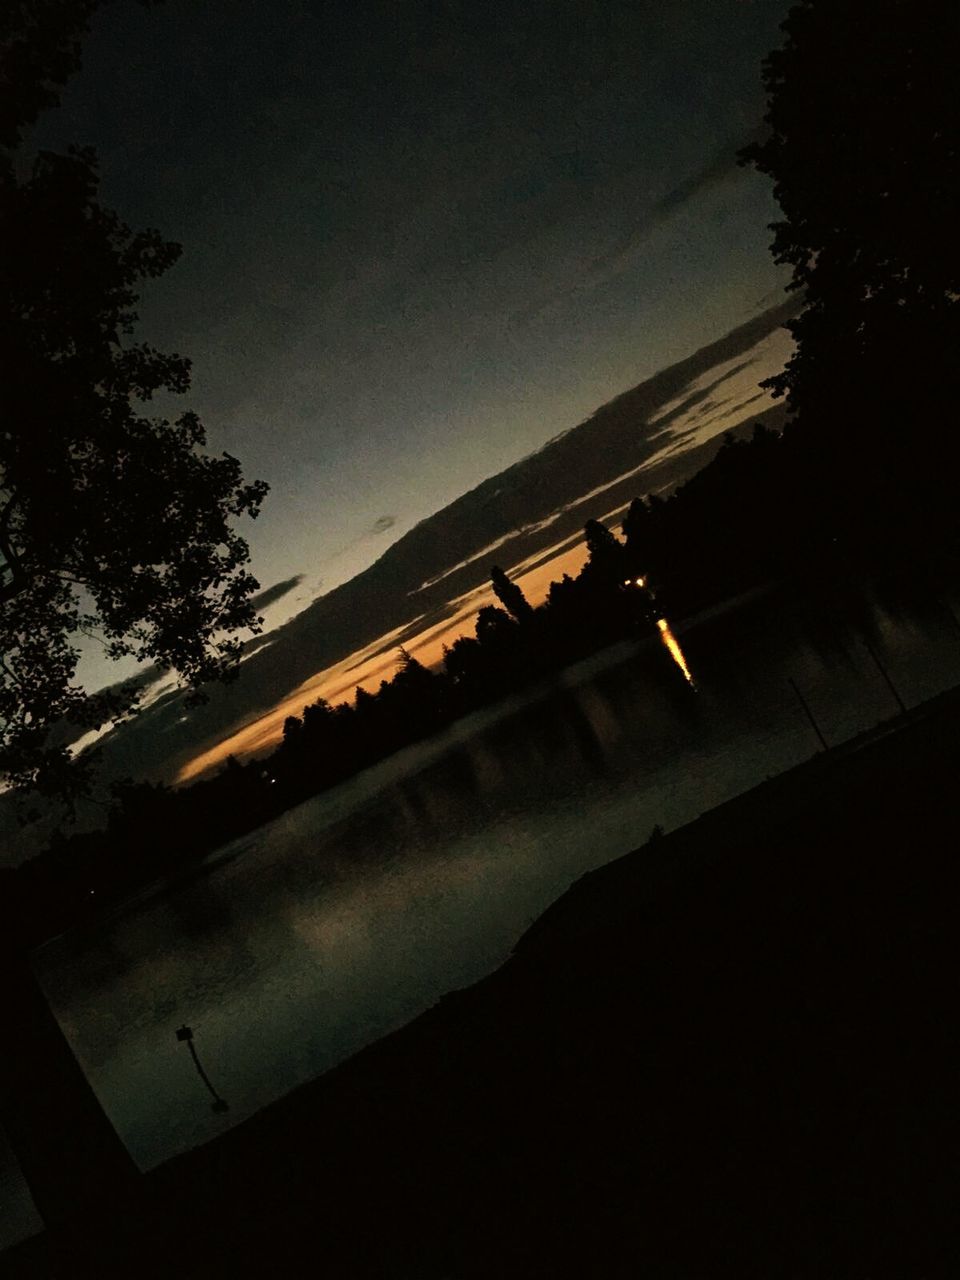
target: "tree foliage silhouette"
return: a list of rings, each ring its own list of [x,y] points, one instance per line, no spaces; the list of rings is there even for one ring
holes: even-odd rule
[[[172,266],[181,250],[152,230],[136,232],[99,202],[97,159],[91,150],[20,156],[23,129],[57,101],[59,89],[79,65],[80,41],[97,6],[94,0],[38,0],[4,7],[0,19],[0,347],[3,371],[0,453],[0,778],[62,796],[82,781],[65,748],[50,743],[49,730],[62,718],[91,729],[129,709],[132,689],[89,697],[76,682],[79,633],[97,636],[111,659],[131,655],[175,670],[192,689],[235,672],[241,648],[237,633],[257,626],[247,548],[233,527],[236,517],[256,515],[267,486],[244,482],[236,458],[203,454],[204,431],[195,413],[174,420],[147,415],[146,406],[157,393],[183,393],[189,385],[189,361],[133,340],[138,286]],[[111,1129],[34,981],[26,955],[30,929],[14,873],[6,873],[0,903],[0,996],[8,1044],[0,1058],[0,1104],[5,1125],[40,1212],[68,1253],[70,1274],[166,1273],[174,1261],[160,1239],[146,1243],[154,1213],[132,1160]],[[140,786],[124,796],[114,827],[128,832],[169,808],[164,791]]]
[[[824,517],[833,523],[875,518],[900,479],[905,434],[924,432],[924,452],[939,459],[924,487],[941,498],[953,498],[960,447],[955,432],[951,382],[960,335],[960,150],[960,99],[956,91],[956,68],[960,54],[960,18],[954,5],[902,0],[853,0],[840,6],[824,0],[806,0],[792,9],[783,25],[784,44],[765,59],[763,77],[768,99],[767,137],[746,149],[740,158],[771,178],[783,218],[772,226],[774,258],[792,269],[791,288],[804,291],[805,309],[788,325],[798,344],[785,369],[767,384],[786,398],[797,427],[822,456],[823,472],[808,477],[822,494]]]
[[[627,553],[628,574],[647,574],[656,563],[658,558],[658,552],[656,544],[656,521],[651,508],[644,497],[637,497],[631,503],[621,526]]]
[[[494,593],[501,604],[514,619],[519,622],[527,622],[533,617],[534,610],[527,600],[521,588],[509,579],[504,571],[498,566],[493,566],[491,570],[491,583]]]
[[[55,88],[77,63],[77,36],[95,5],[41,4],[31,20],[27,6],[14,6],[2,28],[5,75],[0,96],[0,239],[7,248],[0,264],[0,340],[4,361],[2,435],[0,439],[0,551],[4,576],[0,591],[0,775],[53,793],[69,786],[68,752],[47,746],[48,730],[62,717],[90,729],[127,709],[120,693],[89,698],[75,682],[79,632],[95,634],[111,659],[129,655],[176,670],[193,689],[234,672],[242,647],[237,632],[257,627],[250,596],[258,585],[247,569],[248,547],[232,526],[236,517],[257,514],[267,485],[244,483],[236,458],[203,454],[204,432],[197,415],[186,411],[177,420],[147,416],[147,403],[159,392],[183,393],[189,386],[190,361],[132,340],[139,283],[167,271],[181,251],[153,230],[134,232],[99,202],[97,160],[90,150],[72,150],[67,156],[41,152],[28,167],[15,161],[20,128],[55,99]]]
[[[586,546],[588,551],[588,560],[583,572],[585,581],[603,586],[619,585],[627,570],[627,565],[623,545],[607,527],[597,520],[591,519],[586,522],[584,529]]]

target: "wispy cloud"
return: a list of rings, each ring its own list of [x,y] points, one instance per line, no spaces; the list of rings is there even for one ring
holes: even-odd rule
[[[652,203],[627,234],[602,254],[593,259],[587,269],[587,284],[599,283],[600,278],[606,279],[640,247],[656,229],[667,222],[704,193],[738,177],[742,170],[737,159],[739,151],[760,135],[759,127],[748,135],[728,139],[701,168],[688,176]]]
[[[619,275],[653,233],[698,200],[705,193],[726,183],[736,181],[743,171],[737,159],[739,151],[761,135],[759,126],[747,134],[729,138],[703,165],[652,202],[641,212],[627,232],[601,253],[581,264],[576,278],[559,290],[516,313],[513,319],[521,324],[527,323],[560,300],[595,288]]]
[[[264,609],[297,588],[304,580],[305,574],[299,574],[276,583],[260,592],[252,598],[251,603],[256,610]]]

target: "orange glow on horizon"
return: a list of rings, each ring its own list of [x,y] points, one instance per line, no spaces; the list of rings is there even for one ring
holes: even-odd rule
[[[264,715],[193,757],[181,768],[175,780],[177,784],[189,783],[222,764],[231,755],[241,758],[271,751],[282,739],[284,722],[290,715],[301,716],[304,706],[323,698],[334,704],[351,699],[356,686],[376,694],[381,681],[392,676],[397,666],[396,640],[406,628],[400,626],[308,679]],[[452,616],[423,629],[419,634],[404,642],[405,649],[426,667],[437,667],[443,660],[443,647],[460,636],[472,634],[475,615],[484,605],[497,603],[489,583],[468,592],[452,602],[456,610]],[[544,601],[551,582],[567,573],[576,577],[587,558],[586,544],[582,541],[563,549],[540,565],[514,578],[534,608]]]

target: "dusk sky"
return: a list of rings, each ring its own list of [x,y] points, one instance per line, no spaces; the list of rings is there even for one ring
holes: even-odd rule
[[[195,361],[190,405],[202,412],[212,451],[228,450],[272,486],[261,519],[244,528],[262,586],[303,574],[303,581],[269,611],[274,624],[365,567],[415,523],[589,414],[595,407],[771,304],[786,279],[769,258],[767,225],[777,214],[768,183],[732,160],[762,119],[760,64],[788,7],[780,0],[680,0],[670,3],[314,4],[285,0],[197,4],[170,0],[154,11],[123,3],[104,7],[85,46],[83,69],[37,134],[42,145],[93,144],[101,155],[104,197],[134,226],[155,226],[185,246],[182,260],[142,300],[140,337]]]
[[[8,421],[0,438],[0,1004],[0,1274],[108,1279],[286,1274],[302,1256],[334,1276],[421,1280],[672,1276],[945,1277],[955,1273],[955,1077],[957,758],[960,753],[960,446],[953,393],[960,333],[960,4],[838,0],[19,0],[0,16],[0,329]]]

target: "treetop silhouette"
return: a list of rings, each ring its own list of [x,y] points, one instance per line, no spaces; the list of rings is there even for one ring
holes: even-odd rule
[[[534,610],[527,600],[521,588],[509,579],[504,571],[499,566],[492,566],[491,571],[491,582],[494,593],[503,607],[517,622],[528,622],[533,616]]]
[[[236,633],[256,629],[258,619],[249,599],[259,585],[247,569],[248,548],[233,526],[238,516],[256,516],[268,486],[244,481],[236,458],[204,454],[205,432],[196,414],[187,411],[173,421],[149,414],[147,405],[158,392],[184,393],[190,384],[190,361],[133,339],[140,282],[164,274],[178,259],[181,249],[152,230],[135,231],[99,202],[97,162],[92,150],[74,149],[67,156],[41,152],[27,167],[13,163],[20,129],[51,101],[78,61],[78,43],[94,3],[13,6],[0,30],[5,72],[0,96],[0,239],[7,248],[0,262],[0,344],[4,354],[3,433],[0,437],[0,649],[0,775],[53,794],[69,789],[75,774],[65,749],[48,745],[49,728],[63,717],[84,728],[96,728],[132,705],[129,687],[90,697],[75,683],[80,633],[96,637],[110,659],[131,656],[176,670],[192,689],[235,672],[242,645]]]
[[[828,506],[843,507],[853,494],[856,520],[864,518],[860,497],[874,495],[876,506],[891,499],[906,433],[923,431],[940,462],[930,469],[929,486],[943,498],[955,492],[952,471],[959,457],[951,383],[960,336],[960,151],[960,99],[955,86],[960,53],[960,17],[955,5],[901,0],[855,0],[839,5],[823,0],[806,0],[792,8],[782,27],[785,42],[764,61],[763,78],[768,97],[767,137],[745,149],[740,158],[771,178],[783,216],[774,226],[773,255],[792,269],[791,289],[802,291],[806,306],[795,320],[786,322],[798,344],[784,371],[765,384],[786,398],[796,424],[821,453]]]

